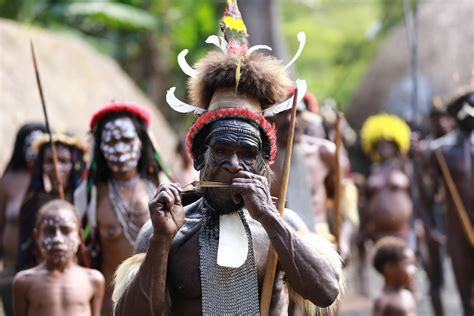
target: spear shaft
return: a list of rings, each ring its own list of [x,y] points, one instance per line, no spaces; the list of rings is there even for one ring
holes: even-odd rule
[[[294,131],[295,130],[298,92],[297,87],[294,92],[289,132],[284,163],[279,191],[278,208],[279,213],[283,214],[285,208],[285,204],[288,187],[288,183],[290,172],[292,151],[293,147]],[[276,252],[270,244],[269,250],[267,258],[267,263],[262,290],[260,306],[260,311],[262,316],[268,316],[270,311],[270,306],[272,295],[275,278],[276,269],[278,258],[278,256]]]
[[[39,69],[37,64],[35,52],[32,40],[30,40],[30,44],[33,63],[36,77],[37,85],[39,92],[43,111],[45,120],[46,129],[49,136],[49,142],[53,159],[54,171],[57,182],[59,194],[60,198],[64,200],[65,198],[64,191],[60,175],[59,174],[59,170],[57,153],[50,128],[48,116],[41,82],[40,78]]]

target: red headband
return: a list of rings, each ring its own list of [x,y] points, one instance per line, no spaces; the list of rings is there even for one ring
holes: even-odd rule
[[[115,112],[126,112],[134,115],[140,119],[145,123],[148,128],[151,122],[151,115],[149,111],[142,107],[133,103],[123,102],[118,103],[112,103],[101,107],[94,112],[91,118],[90,123],[90,128],[93,129],[98,122],[105,116],[110,113]]]
[[[248,109],[242,108],[222,108],[214,111],[207,112],[200,116],[189,130],[186,140],[188,150],[193,158],[194,159],[196,158],[192,149],[195,136],[206,126],[219,119],[232,118],[241,119],[256,123],[265,134],[268,139],[269,145],[268,155],[270,163],[273,162],[276,156],[276,128],[271,124],[260,114]]]

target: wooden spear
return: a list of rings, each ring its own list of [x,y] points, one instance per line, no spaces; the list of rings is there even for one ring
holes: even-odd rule
[[[60,198],[64,200],[65,199],[63,186],[59,172],[57,153],[56,148],[54,144],[52,134],[50,128],[48,116],[41,83],[38,66],[37,64],[35,52],[32,40],[30,40],[30,44],[32,57],[36,78],[38,88],[42,105],[45,121],[46,129],[49,136],[49,142],[51,149],[53,161],[54,169],[55,176],[57,181],[59,194]]]
[[[280,187],[277,207],[280,214],[282,215],[284,211],[288,187],[288,183],[290,172],[291,160],[296,119],[298,92],[297,87],[294,92],[289,131],[286,151]],[[272,295],[275,278],[276,268],[278,259],[278,255],[270,243],[267,259],[267,263],[262,290],[260,306],[260,312],[262,316],[268,316],[269,314]]]
[[[342,220],[341,215],[340,205],[341,189],[342,191],[341,182],[341,171],[340,156],[342,140],[340,127],[341,123],[341,113],[338,109],[336,113],[335,132],[335,137],[334,141],[336,146],[334,163],[335,163],[334,169],[335,171],[334,204],[335,226],[335,234],[337,246],[338,251],[340,251],[340,236]]]
[[[440,150],[435,150],[434,153],[441,170],[444,179],[446,183],[447,187],[452,199],[460,221],[467,239],[470,245],[474,248],[474,229],[469,219],[468,213],[462,201],[461,197],[447,165],[445,158]]]

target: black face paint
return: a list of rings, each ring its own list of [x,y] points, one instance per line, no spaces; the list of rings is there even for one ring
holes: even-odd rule
[[[249,172],[256,173],[256,164],[261,154],[261,140],[259,130],[251,124],[241,120],[221,120],[213,123],[209,134],[205,142],[206,149],[203,154],[202,161],[201,180],[217,181],[227,183],[231,183],[235,173],[241,170]],[[226,188],[206,188],[202,192],[211,209],[220,214],[233,212],[243,208],[243,201],[237,204],[233,202],[230,190]]]

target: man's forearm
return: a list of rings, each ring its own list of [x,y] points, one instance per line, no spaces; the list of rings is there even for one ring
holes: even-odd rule
[[[337,297],[339,293],[338,279],[339,277],[333,267],[329,264],[327,260],[320,256],[301,240],[293,229],[276,213],[270,213],[262,220],[262,224],[267,232],[268,236],[280,259],[280,263],[293,289],[305,298],[310,300],[315,304],[321,307],[325,307],[331,305]]]
[[[115,315],[160,315],[164,309],[166,304],[165,294],[168,258],[172,238],[165,236],[153,235],[150,239],[149,247],[146,255],[137,275],[118,302],[117,306],[115,310]]]

